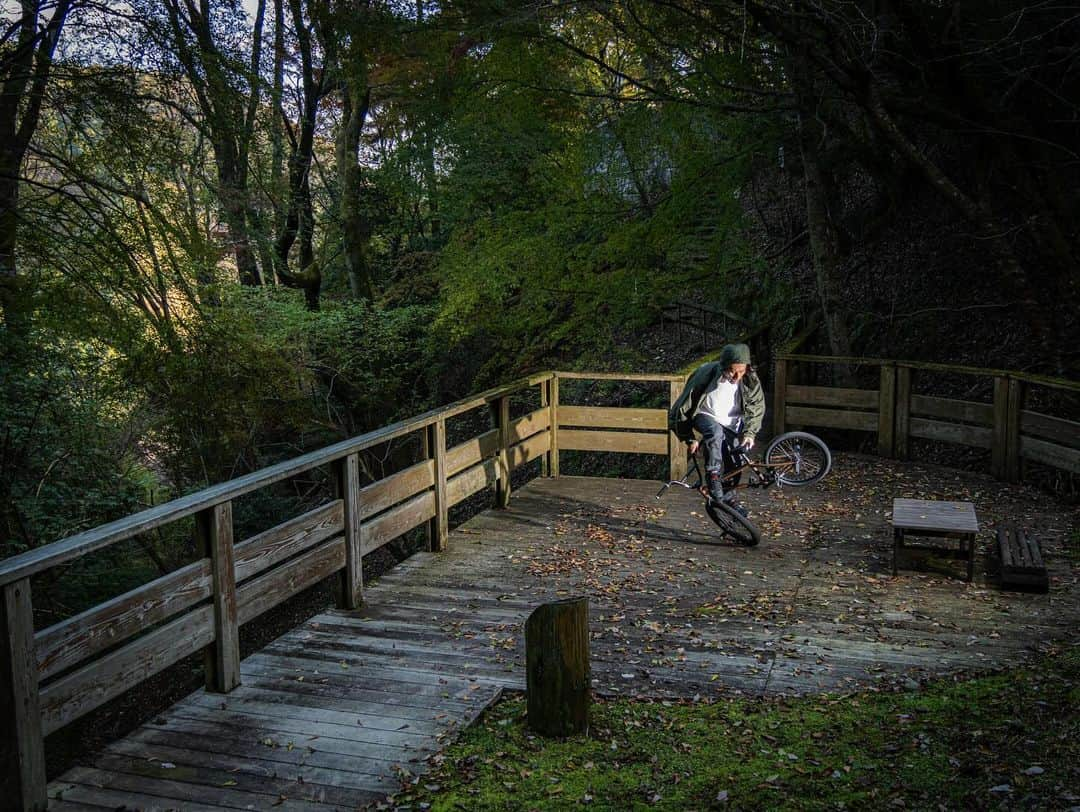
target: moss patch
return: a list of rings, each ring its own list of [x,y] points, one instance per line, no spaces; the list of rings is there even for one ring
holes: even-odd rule
[[[527,731],[523,698],[509,698],[490,711],[453,746],[434,760],[434,772],[408,782],[395,804],[412,809],[556,809],[582,806],[608,810],[643,808],[684,809],[733,808],[833,809],[838,808],[1069,808],[1080,804],[1080,647],[1063,648],[1030,668],[971,679],[937,682],[917,691],[759,700],[736,698],[710,704],[617,701],[596,702],[589,736],[565,740],[545,740]]]

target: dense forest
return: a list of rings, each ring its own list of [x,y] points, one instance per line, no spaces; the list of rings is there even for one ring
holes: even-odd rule
[[[539,3],[367,0],[5,0],[0,6],[0,377],[0,556],[27,550],[166,499],[366,430],[524,373],[546,368],[657,368],[644,339],[665,304],[683,299],[730,310],[775,346],[817,323],[816,349],[826,353],[947,361],[1076,377],[1080,176],[1080,11],[1066,3],[871,0]]]

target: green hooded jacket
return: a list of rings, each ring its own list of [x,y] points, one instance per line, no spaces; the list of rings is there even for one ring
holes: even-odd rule
[[[669,428],[681,440],[688,442],[694,439],[692,420],[702,398],[733,363],[750,363],[750,349],[744,344],[725,345],[718,361],[704,364],[694,371],[681,394],[669,412],[668,420]],[[760,379],[751,367],[739,383],[743,409],[743,421],[742,438],[753,440],[761,428],[765,410],[764,394]]]

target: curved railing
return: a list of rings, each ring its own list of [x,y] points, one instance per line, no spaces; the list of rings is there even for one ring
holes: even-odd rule
[[[200,650],[205,650],[207,689],[225,693],[240,684],[239,627],[302,590],[334,574],[341,573],[341,606],[355,609],[363,599],[362,557],[410,530],[426,525],[430,549],[443,550],[447,543],[449,507],[494,484],[496,505],[505,507],[510,497],[510,472],[540,457],[543,475],[559,476],[559,450],[630,452],[667,456],[673,476],[683,475],[686,449],[667,430],[666,409],[610,408],[559,403],[560,378],[652,382],[667,386],[672,403],[680,392],[685,376],[545,372],[214,486],[0,562],[0,589],[3,593],[0,639],[5,660],[0,668],[0,784],[17,788],[9,808],[37,809],[46,807],[44,736],[68,724],[161,670]],[[203,556],[195,562],[44,629],[34,631],[31,576],[191,516]],[[233,500],[324,465],[333,469],[337,498],[244,541],[234,543]],[[419,435],[427,459],[361,487],[360,453],[408,435]],[[493,427],[447,448],[447,420],[486,407]],[[511,420],[511,397],[539,388],[539,408]]]
[[[992,474],[1011,483],[1021,481],[1025,459],[1072,473],[1080,473],[1080,423],[1030,407],[1031,400],[1046,400],[1047,390],[1080,394],[1079,382],[1011,371],[942,364],[782,353],[777,355],[773,407],[774,430],[779,434],[790,425],[827,427],[875,433],[880,456],[908,458],[913,437],[990,450]],[[983,380],[992,394],[984,401],[940,397],[920,391],[920,377],[928,373],[941,373]],[[806,369],[823,366],[836,368],[879,367],[877,389],[816,385]]]

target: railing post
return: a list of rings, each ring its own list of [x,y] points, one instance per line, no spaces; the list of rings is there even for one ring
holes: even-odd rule
[[[909,444],[910,432],[911,400],[911,391],[912,371],[910,367],[902,366],[897,368],[894,452],[897,459],[907,459],[910,452]]]
[[[773,406],[773,426],[774,436],[778,436],[786,431],[786,395],[788,371],[788,363],[786,359],[778,358],[775,363]]]
[[[1024,382],[1011,377],[1008,382],[1008,415],[1006,427],[1006,439],[1005,470],[1006,480],[1011,483],[1018,483],[1022,480],[1021,439],[1020,432]]]
[[[0,754],[0,787],[4,792],[4,807],[16,810],[45,810],[48,806],[44,746],[38,688],[38,672],[34,648],[34,635],[31,593],[29,577],[4,585],[0,622],[3,647],[0,653],[6,664],[0,667]]]
[[[548,408],[550,417],[549,398],[548,394],[550,385],[550,379],[541,382],[539,386],[540,408],[543,409]],[[549,453],[544,453],[540,459],[540,473],[541,477],[549,477]],[[549,424],[548,434],[550,438],[552,432]]]
[[[503,395],[490,405],[493,421],[498,433],[498,449],[496,458],[498,475],[498,479],[496,483],[495,507],[504,508],[508,506],[511,492],[509,462],[509,439],[510,427],[509,410],[510,402],[508,396]]]
[[[880,374],[878,416],[878,455],[885,457],[892,457],[894,453],[894,438],[896,403],[896,366],[891,363],[881,365]]]
[[[991,468],[993,476],[1000,480],[1006,480],[1006,459],[1008,450],[1009,402],[1009,378],[1005,376],[995,376],[993,388],[993,436],[991,454]]]
[[[229,692],[240,684],[238,614],[235,578],[232,505],[231,500],[203,510],[196,514],[196,529],[204,555],[210,559],[214,618],[214,641],[206,648],[206,686],[208,691],[222,693]]]
[[[428,446],[434,467],[434,516],[429,524],[429,551],[442,551],[447,548],[448,538],[447,470],[446,463],[446,418],[440,417],[427,427]]]
[[[346,556],[345,565],[341,574],[340,609],[358,609],[363,603],[362,546],[359,493],[360,489],[359,454],[353,453],[334,461],[334,477],[336,496],[343,500],[344,535]]]
[[[559,477],[559,418],[558,414],[559,408],[559,379],[557,373],[553,373],[548,383],[548,404],[550,411],[550,450],[547,455],[548,467],[548,476],[555,478]]]
[[[669,469],[669,480],[679,480],[685,476],[687,468],[687,452],[685,444],[680,440],[674,432],[669,430],[668,435]],[[678,380],[670,380],[669,408],[673,408],[683,389],[684,383]]]

